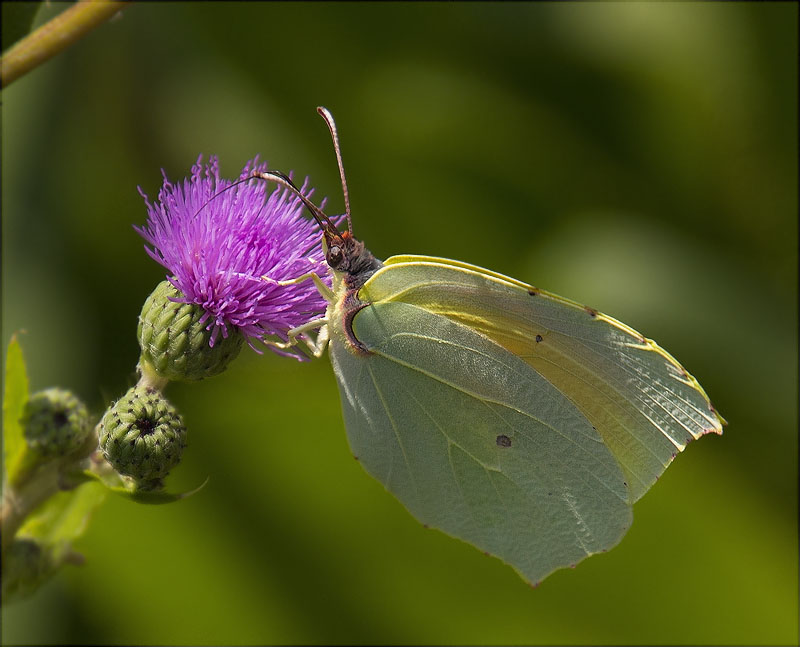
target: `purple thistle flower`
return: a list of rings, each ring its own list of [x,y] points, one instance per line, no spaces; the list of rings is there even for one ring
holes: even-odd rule
[[[213,329],[210,346],[218,335],[229,336],[228,325],[238,329],[254,349],[253,342],[271,334],[285,340],[289,330],[323,315],[327,305],[311,280],[288,286],[279,286],[261,277],[279,281],[294,278],[314,270],[330,285],[320,241],[320,233],[315,223],[304,217],[301,200],[284,189],[277,189],[268,195],[266,181],[255,179],[230,187],[234,183],[219,176],[218,159],[213,155],[204,167],[201,155],[192,169],[192,177],[173,185],[162,170],[164,181],[156,202],[151,204],[146,194],[138,187],[149,211],[146,226],[133,228],[153,247],[145,246],[147,253],[171,273],[167,280],[185,296],[180,301],[201,306],[210,321],[206,329]],[[253,170],[265,171],[268,167],[256,157],[244,166],[239,179],[250,177]],[[279,353],[305,359],[300,353],[272,349]],[[307,178],[300,189],[304,195],[311,196]]]

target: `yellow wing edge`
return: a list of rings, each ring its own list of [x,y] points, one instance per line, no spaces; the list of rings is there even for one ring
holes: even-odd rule
[[[475,273],[524,290],[529,293],[533,291],[538,295],[568,306],[591,313],[595,319],[603,321],[638,340],[638,344],[627,344],[631,347],[654,352],[658,354],[679,371],[689,384],[693,388],[702,395],[709,404],[710,409],[718,419],[718,426],[708,431],[719,434],[723,433],[722,427],[728,424],[727,420],[721,416],[714,407],[705,391],[694,376],[689,373],[671,354],[655,342],[624,323],[576,301],[546,291],[508,276],[473,264],[440,257],[408,254],[392,256],[384,261],[384,267],[403,264],[422,264],[443,265]],[[382,269],[375,273],[381,273]]]

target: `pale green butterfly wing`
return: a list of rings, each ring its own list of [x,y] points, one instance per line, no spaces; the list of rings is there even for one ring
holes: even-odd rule
[[[462,263],[426,257],[392,257],[359,289],[359,299],[373,304],[354,314],[353,334],[371,352],[359,356],[348,350],[339,321],[332,324],[330,355],[340,384],[347,431],[352,450],[367,470],[397,496],[420,521],[469,542],[513,565],[528,581],[537,582],[554,570],[616,545],[631,523],[630,504],[641,496],[688,440],[708,431],[721,431],[720,422],[699,386],[668,354],[630,329],[609,318],[506,277]]]
[[[354,319],[356,337],[373,352],[369,356],[355,356],[334,336],[328,349],[341,387],[345,423],[352,451],[369,473],[383,483],[422,523],[467,541],[513,565],[528,581],[537,582],[557,567],[576,563],[588,555],[615,545],[629,526],[631,517],[624,477],[610,452],[585,418],[559,392],[521,360],[468,328],[405,303],[383,303],[364,309]]]
[[[475,266],[439,258],[407,255],[388,258],[383,273],[372,278],[360,293],[362,299],[375,302],[400,301],[413,304],[477,330],[527,362],[575,404],[598,431],[628,477],[632,503],[648,490],[674,457],[689,441],[709,432],[721,433],[723,420],[716,414],[700,384],[665,350],[621,322],[576,303],[496,273]]]

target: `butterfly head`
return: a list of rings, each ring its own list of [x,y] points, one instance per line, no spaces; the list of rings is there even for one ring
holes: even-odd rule
[[[333,233],[326,231],[323,235],[323,250],[325,254],[326,261],[333,270],[341,272],[347,272],[350,261],[355,251],[355,244],[359,242],[355,239],[347,232],[343,234]]]
[[[383,264],[370,253],[363,243],[355,238],[347,231],[340,234],[324,231],[323,240],[323,250],[328,264],[334,272],[346,275],[346,281],[350,284],[359,286]]]

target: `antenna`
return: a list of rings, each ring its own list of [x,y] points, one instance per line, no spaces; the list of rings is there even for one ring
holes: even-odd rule
[[[334,119],[331,113],[325,107],[319,106],[317,111],[323,118],[328,126],[331,134],[336,155],[342,186],[345,205],[345,212],[348,224],[348,232],[352,234],[351,214],[347,184],[344,170],[338,136]]]
[[[197,217],[201,211],[207,207],[210,203],[214,199],[231,189],[254,178],[251,174],[234,182],[213,194],[195,213],[193,216],[193,218]]]
[[[322,230],[328,235],[338,235],[338,231],[335,225],[327,215],[318,207],[307,198],[306,198],[287,175],[277,171],[254,171],[244,180],[253,179],[261,179],[267,181],[271,180],[284,187],[297,196],[312,215],[319,225]]]

